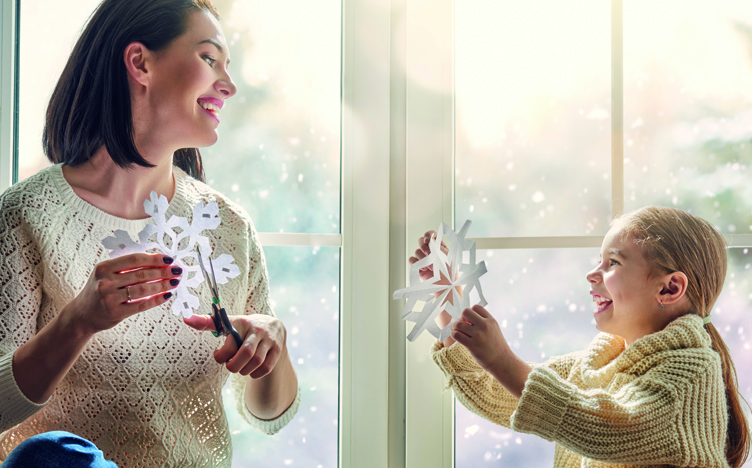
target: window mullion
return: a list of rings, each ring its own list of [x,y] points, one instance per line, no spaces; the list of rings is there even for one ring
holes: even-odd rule
[[[612,152],[611,156],[612,166],[611,176],[612,194],[612,219],[624,213],[624,133],[623,64],[623,0],[612,0],[611,5],[611,90]]]
[[[17,21],[18,17],[17,12],[18,5],[17,0],[0,0],[0,133],[0,193],[6,190],[13,182],[13,159],[15,144],[15,133],[16,73],[17,59],[16,61]]]

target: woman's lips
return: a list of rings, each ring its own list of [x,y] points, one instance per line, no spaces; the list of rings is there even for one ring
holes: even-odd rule
[[[204,112],[209,115],[213,118],[218,122],[220,122],[219,118],[212,112],[206,109],[201,106],[199,106],[203,112]]]

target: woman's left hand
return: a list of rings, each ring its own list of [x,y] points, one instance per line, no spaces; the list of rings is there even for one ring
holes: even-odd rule
[[[254,379],[259,379],[269,374],[275,367],[280,358],[286,351],[286,329],[282,321],[273,316],[261,314],[229,316],[231,323],[243,339],[242,347],[238,348],[232,336],[227,336],[223,345],[220,349],[214,351],[214,357],[217,362],[225,365],[230,372],[248,375]],[[193,315],[183,321],[188,325],[197,330],[204,331],[211,331],[215,330],[214,324],[210,316],[202,315]]]

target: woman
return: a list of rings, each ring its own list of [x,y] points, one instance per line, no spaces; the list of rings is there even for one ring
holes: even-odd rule
[[[98,448],[118,466],[231,466],[230,435],[222,407],[221,389],[230,372],[239,410],[249,423],[267,433],[275,433],[292,419],[300,401],[296,375],[287,353],[285,327],[274,315],[269,304],[266,268],[253,226],[244,210],[204,184],[199,148],[216,143],[220,108],[237,91],[227,71],[230,56],[217,13],[208,0],[105,0],[96,10],[75,47],[50,100],[43,139],[46,154],[55,165],[7,190],[0,199],[0,229],[4,261],[0,270],[0,427],[0,459],[5,459],[16,446],[36,435],[5,460],[4,466],[43,466],[29,460],[36,455],[84,453],[81,466],[109,466],[96,453]],[[190,218],[196,203],[218,203],[221,225],[209,234],[214,255],[231,254],[242,274],[221,287],[222,303],[244,341],[239,350],[231,336],[217,351],[218,339],[203,330],[213,329],[209,316],[192,316],[183,323],[169,312],[170,299],[183,271],[162,254],[137,254],[111,259],[100,241],[122,228],[134,239],[148,222],[142,204],[153,190],[171,200],[167,214]],[[205,311],[212,299],[206,283],[197,293]],[[48,463],[74,467],[57,459]]]

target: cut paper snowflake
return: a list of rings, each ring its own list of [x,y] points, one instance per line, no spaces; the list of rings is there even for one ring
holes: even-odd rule
[[[442,223],[435,238],[429,241],[430,254],[411,266],[409,281],[410,286],[394,292],[393,299],[407,298],[402,318],[415,324],[407,339],[413,342],[423,331],[427,331],[442,342],[448,338],[451,330],[451,324],[459,319],[463,310],[470,307],[470,294],[475,288],[479,296],[479,305],[483,306],[487,305],[480,283],[480,277],[487,272],[485,262],[476,263],[476,250],[475,241],[464,239],[472,221],[467,220],[459,232],[455,233],[447,224]],[[442,311],[447,311],[453,319],[442,330],[435,321]],[[429,266],[433,267],[433,277],[424,281],[420,280],[420,270]],[[450,245],[446,255],[440,247],[443,239]],[[420,303],[424,303],[421,310],[414,310]]]
[[[116,229],[113,236],[103,239],[102,243],[110,252],[110,257],[115,258],[134,253],[159,252],[174,259],[173,265],[183,268],[182,278],[174,293],[172,308],[174,314],[189,318],[200,305],[200,301],[191,290],[197,288],[205,281],[194,246],[200,249],[205,262],[206,271],[211,271],[208,261],[212,253],[212,248],[208,238],[202,235],[203,231],[216,229],[222,221],[218,216],[218,206],[215,202],[204,205],[201,201],[194,207],[191,224],[183,217],[172,216],[167,221],[166,214],[169,204],[167,198],[152,191],[149,198],[144,203],[145,212],[153,219],[155,224],[147,224],[138,235],[140,241],[134,242],[126,231]],[[241,271],[230,254],[223,254],[212,260],[217,284],[226,284],[229,280],[238,276]]]

